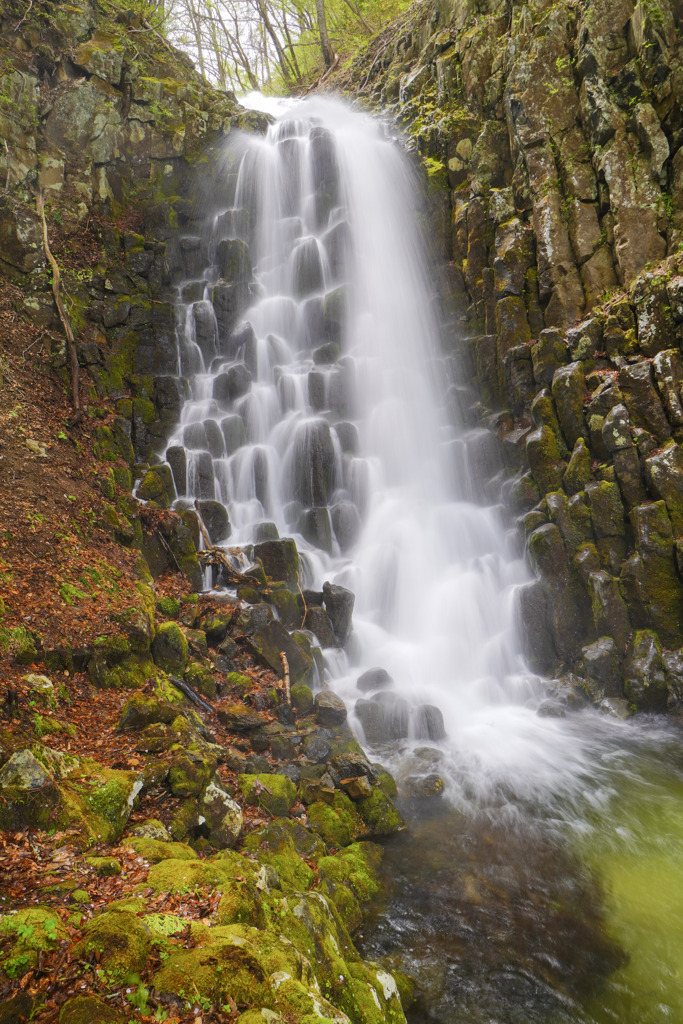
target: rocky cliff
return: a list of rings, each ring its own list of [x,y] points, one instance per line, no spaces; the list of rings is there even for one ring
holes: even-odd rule
[[[444,247],[452,263],[451,287],[461,311],[460,357],[466,360],[482,401],[467,411],[473,421],[491,426],[498,438],[501,463],[516,476],[507,486],[508,505],[518,518],[537,581],[522,593],[520,610],[530,663],[541,673],[579,678],[592,699],[624,714],[626,707],[660,711],[678,704],[683,694],[681,551],[683,497],[682,406],[683,242],[681,6],[675,2],[477,3],[459,0],[415,5],[399,25],[379,36],[337,83],[390,113],[402,124],[426,167]]]

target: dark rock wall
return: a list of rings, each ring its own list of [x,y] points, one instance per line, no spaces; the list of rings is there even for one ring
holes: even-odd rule
[[[27,12],[7,3],[0,13],[0,137],[7,143],[0,155],[0,178],[6,187],[0,199],[0,273],[24,291],[24,310],[59,334],[42,245],[41,225],[35,210],[35,191],[44,190],[51,244],[60,262],[81,365],[89,369],[89,402],[113,398],[139,460],[153,451],[176,418],[182,397],[169,376],[178,370],[172,285],[188,274],[188,260],[203,222],[206,175],[216,167],[207,154],[235,129],[265,130],[266,118],[242,111],[231,94],[213,91],[195,72],[188,58],[170,47],[131,12],[83,0],[70,4],[34,3]],[[65,349],[57,342],[51,358],[58,370],[66,366]]]
[[[683,434],[683,273],[683,196],[681,4],[664,0],[506,3],[439,0],[413,8],[398,30],[386,31],[355,64],[343,85],[367,95],[402,122],[426,168],[434,207],[448,227],[442,237],[451,265],[451,289],[461,310],[461,351],[481,400],[469,416],[494,428],[512,480],[507,485],[508,504],[519,520],[536,580],[519,595],[530,665],[544,674],[573,672],[595,700],[625,696],[634,707],[661,710],[679,701],[683,635]]]

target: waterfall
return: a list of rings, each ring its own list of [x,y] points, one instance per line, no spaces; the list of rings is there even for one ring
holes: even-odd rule
[[[680,807],[683,782],[677,736],[659,723],[634,726],[587,712],[562,719],[537,716],[545,685],[526,669],[519,648],[514,595],[529,576],[496,494],[497,452],[488,431],[467,424],[467,388],[457,356],[459,338],[444,336],[431,266],[415,209],[416,181],[399,147],[376,120],[329,99],[297,103],[275,121],[264,138],[231,139],[225,158],[226,202],[209,216],[204,236],[183,240],[187,279],[179,287],[179,372],[189,380],[189,397],[166,451],[180,499],[225,504],[232,524],[229,543],[239,547],[279,535],[294,537],[301,554],[304,587],[319,589],[324,581],[343,584],[356,594],[353,633],[345,651],[324,651],[330,684],[345,698],[358,730],[404,780],[437,771],[444,781],[448,813],[417,842],[438,861],[435,877],[476,853],[468,890],[449,892],[446,916],[422,920],[422,906],[402,905],[371,948],[377,953],[405,946],[400,963],[442,971],[440,935],[449,935],[448,967],[421,1019],[447,1021],[657,1022],[683,1009],[674,978],[682,934],[658,977],[656,930],[648,922],[633,933],[634,961],[620,970],[604,1001],[594,1000],[593,956],[601,982],[623,962],[602,935],[603,913],[598,887],[585,884],[584,872],[611,871],[607,884],[621,894],[613,925],[620,942],[628,938],[645,890],[668,921],[668,886],[683,836],[683,814],[651,822],[651,802]],[[512,877],[522,904],[536,890],[548,896],[530,911],[530,945],[501,964],[487,959],[497,947],[497,909],[473,954],[474,969],[458,953],[472,938],[467,913],[509,885]],[[551,938],[548,928],[564,911],[578,927]],[[590,921],[590,949],[577,967],[585,913]],[[656,893],[648,888],[648,864],[657,880]],[[491,865],[478,864],[492,850]]]
[[[232,525],[231,545],[244,545],[275,534],[294,537],[302,555],[306,587],[320,587],[324,579],[343,584],[355,593],[354,633],[346,653],[325,651],[332,683],[353,711],[360,697],[355,727],[370,740],[397,739],[415,743],[443,740],[455,761],[446,779],[453,800],[472,798],[473,763],[482,794],[513,773],[521,789],[537,789],[570,781],[577,740],[555,722],[535,716],[543,690],[522,664],[515,622],[515,589],[528,578],[500,506],[486,501],[486,478],[499,469],[492,437],[482,428],[468,427],[458,408],[468,391],[457,361],[457,338],[442,340],[433,271],[414,207],[419,185],[403,152],[378,121],[330,99],[303,102],[273,123],[265,137],[243,137],[231,143],[226,161],[231,205],[210,215],[202,245],[206,265],[193,264],[196,279],[183,282],[179,335],[181,372],[190,379],[191,393],[166,453],[181,497],[224,502]],[[378,695],[355,688],[362,671],[378,667],[395,683]],[[385,719],[378,733],[368,735],[368,714],[378,713]],[[459,766],[468,762],[466,794]],[[377,697],[368,712],[366,697]]]

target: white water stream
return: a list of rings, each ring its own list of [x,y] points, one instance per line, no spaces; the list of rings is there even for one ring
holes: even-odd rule
[[[439,347],[439,323],[427,256],[414,211],[415,181],[400,150],[373,119],[328,99],[296,104],[271,127],[266,138],[245,138],[231,207],[218,211],[210,223],[207,267],[182,293],[195,299],[185,305],[179,370],[190,379],[191,395],[168,449],[185,449],[187,465],[183,498],[216,498],[227,506],[233,529],[229,544],[248,544],[262,536],[264,521],[296,540],[305,568],[304,586],[319,588],[325,580],[342,584],[355,593],[354,630],[347,652],[326,651],[330,683],[354,711],[359,673],[378,665],[395,680],[391,692],[413,708],[403,752],[426,742],[418,705],[431,704],[442,710],[446,734],[440,766],[451,804],[458,808],[536,809],[582,841],[588,831],[602,835],[601,848],[611,850],[629,831],[622,818],[609,819],[607,810],[639,777],[634,762],[657,747],[671,757],[672,734],[660,726],[639,730],[589,714],[564,721],[535,715],[544,687],[522,664],[515,620],[515,589],[527,580],[527,571],[509,538],[503,510],[486,502],[476,463],[487,437],[455,421],[447,388],[461,385]],[[253,268],[238,285],[221,281],[241,267],[237,239],[247,243]],[[667,994],[660,1020],[683,1001]]]

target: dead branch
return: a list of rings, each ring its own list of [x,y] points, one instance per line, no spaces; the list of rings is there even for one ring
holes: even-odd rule
[[[196,692],[189,684],[175,676],[169,675],[170,682],[175,686],[199,708],[206,712],[212,713],[214,709],[211,705],[200,696]]]
[[[61,277],[58,265],[50,249],[44,207],[42,189],[38,190],[36,197],[36,209],[42,223],[44,250],[52,271],[52,291],[55,302],[66,336],[70,367],[72,394],[72,403],[75,415],[74,423],[79,422],[82,416],[79,393],[79,373],[78,360],[73,332],[61,295]]]
[[[10,152],[6,138],[3,141],[6,154],[7,162],[6,176],[5,191],[8,191],[10,186],[11,173]]]
[[[218,548],[210,547],[196,553],[200,562],[205,565],[211,565],[221,567],[227,579],[230,584],[236,586],[245,586],[254,587],[257,583],[254,577],[240,572],[234,568],[225,552]]]
[[[283,678],[286,703],[291,705],[290,680],[290,673],[288,661],[285,652],[281,651],[280,653],[280,657],[283,667]]]
[[[307,604],[303,592],[301,585],[301,580],[299,572],[297,572],[297,585],[301,598],[303,606],[303,615],[302,620],[301,627],[302,629],[305,622],[307,612]]]
[[[32,8],[33,4],[33,0],[29,0],[28,8],[26,12],[19,22],[18,22],[13,31],[16,32],[26,20]]]

